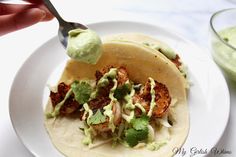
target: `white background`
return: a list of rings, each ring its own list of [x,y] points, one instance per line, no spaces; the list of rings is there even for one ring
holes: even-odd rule
[[[130,1],[124,0],[103,0],[95,1],[69,0],[63,1],[51,0],[64,18],[69,21],[78,21],[85,24],[102,21],[111,20],[137,20],[163,26],[175,31],[192,41],[203,48],[208,50],[209,36],[209,20],[211,15],[217,10],[236,7],[236,2],[225,0],[134,0]],[[49,39],[57,34],[58,23],[55,19],[49,22],[40,23],[29,28],[0,37],[0,102],[0,153],[0,157],[33,157],[20,142],[17,137],[12,127],[8,110],[8,100],[10,88],[15,75],[20,67],[33,51]],[[236,134],[236,83],[228,81],[231,97],[231,110],[229,122],[225,132],[218,144],[217,147],[232,151],[231,156],[236,156]]]

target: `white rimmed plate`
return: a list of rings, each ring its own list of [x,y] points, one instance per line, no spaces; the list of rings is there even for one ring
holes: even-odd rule
[[[181,57],[184,62],[188,67],[189,71],[190,79],[192,85],[190,89],[189,96],[190,122],[190,130],[187,140],[182,148],[178,151],[177,155],[181,156],[185,153],[189,155],[195,152],[200,156],[203,156],[210,152],[211,148],[216,144],[222,135],[227,124],[229,113],[229,94],[226,82],[220,71],[214,63],[204,51],[192,43],[164,28],[153,25],[137,22],[117,21],[111,22],[102,22],[89,25],[90,28],[98,32],[102,36],[110,34],[130,32],[137,32],[146,34],[154,37],[170,45]],[[56,37],[55,37],[45,43],[30,56],[22,66],[16,76],[12,86],[9,101],[9,109],[11,118],[15,131],[22,142],[35,156],[42,157],[47,157],[62,156],[54,147],[51,143],[43,124],[43,110],[47,100],[49,91],[46,84],[54,85],[57,83],[66,61],[68,58],[65,53],[65,49],[61,45]]]

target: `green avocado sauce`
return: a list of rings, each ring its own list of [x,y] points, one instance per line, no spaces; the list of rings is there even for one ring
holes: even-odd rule
[[[108,71],[110,72],[105,73],[102,78],[98,81],[96,90],[91,95],[92,98],[95,98],[97,94],[98,90],[99,87],[103,87],[107,85],[108,85],[109,81],[108,79],[111,78],[114,83],[114,85],[110,91],[109,96],[109,97],[111,100],[111,102],[107,105],[103,107],[104,110],[103,115],[108,117],[109,119],[109,128],[114,132],[116,127],[114,124],[114,117],[112,109],[113,105],[113,103],[117,103],[116,97],[115,99],[114,96],[114,92],[117,87],[117,79],[116,81],[117,70],[116,68],[112,68]],[[85,137],[82,142],[84,143],[82,144],[88,145],[92,143],[92,127],[90,127],[84,130],[85,136]],[[90,125],[90,119],[93,115],[93,113],[91,109],[89,107],[87,103],[86,102],[83,106],[85,110],[85,111],[83,116],[85,120],[85,116],[87,113],[89,114],[87,118],[87,124]]]
[[[57,104],[54,110],[54,111],[51,112],[46,114],[47,119],[48,118],[52,118],[56,117],[60,114],[60,110],[61,108],[64,104],[66,100],[70,97],[73,92],[71,88],[67,93],[63,100],[59,103]]]
[[[85,118],[88,112],[87,123],[89,126],[90,124],[89,120],[93,114],[93,112],[89,107],[88,103],[84,103],[86,104],[83,104],[83,108],[85,109],[83,117],[85,120]]]
[[[89,29],[83,30],[85,29],[76,29],[69,31],[67,50],[67,53],[71,58],[79,61],[84,62],[91,64],[96,64],[102,53],[102,43],[100,38],[97,34],[97,33]]]
[[[232,27],[224,29],[223,30],[218,32],[218,33],[222,39],[230,45],[234,47],[233,49],[221,41],[213,42],[212,45],[214,51],[213,56],[213,57],[216,62],[224,71],[230,78],[236,81],[236,27]]]
[[[158,44],[155,44],[149,43],[147,42],[142,43],[146,46],[147,46],[160,52],[169,59],[174,59],[176,58],[176,54],[172,49],[165,45],[160,43],[161,44],[156,45]]]
[[[158,150],[163,146],[167,144],[167,141],[162,141],[164,142],[154,142],[150,143],[147,145],[147,149],[151,151],[157,151]]]
[[[147,115],[150,117],[152,116],[152,113],[155,106],[157,105],[155,101],[155,93],[154,86],[155,88],[155,83],[154,79],[153,79],[149,77],[150,82],[151,86],[150,92],[151,96],[150,109]]]
[[[117,70],[116,68],[112,68],[108,71],[110,72],[105,73],[102,78],[100,78],[99,82],[98,80],[97,86],[98,88],[101,87],[108,85],[109,81],[108,79],[111,78],[114,84],[110,91],[109,96],[110,100],[111,99],[110,103],[103,108],[104,109],[104,113],[103,114],[108,117],[109,117],[109,127],[112,131],[113,133],[115,129],[114,121],[113,123],[114,119],[114,115],[112,109],[114,103],[118,103],[117,99],[114,96],[114,91],[116,90],[117,86],[117,79],[116,81]],[[95,93],[96,96],[98,91],[98,90],[96,90]]]
[[[85,136],[82,141],[83,144],[88,145],[92,144],[92,127],[88,127],[90,128],[85,128],[84,131]]]

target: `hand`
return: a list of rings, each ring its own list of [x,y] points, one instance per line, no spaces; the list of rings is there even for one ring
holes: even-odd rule
[[[0,36],[32,25],[41,21],[46,21],[50,20],[54,17],[53,16],[47,9],[43,4],[42,0],[26,0],[31,3],[26,5],[20,4],[6,4],[0,3]]]

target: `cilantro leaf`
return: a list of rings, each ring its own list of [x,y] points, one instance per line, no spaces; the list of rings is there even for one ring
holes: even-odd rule
[[[137,131],[135,129],[131,128],[131,129],[126,130],[125,136],[125,140],[131,148],[132,147],[133,147],[138,144],[137,135]]]
[[[71,86],[71,88],[74,94],[75,98],[75,99],[79,104],[83,104],[87,102],[88,102],[89,99],[92,92],[92,88],[90,84],[88,82],[82,81],[78,82],[80,81],[74,81]]]
[[[140,118],[134,119],[131,121],[132,128],[131,128],[127,130],[126,129],[125,137],[125,141],[127,142],[130,147],[133,147],[139,143],[139,141],[146,140],[148,137],[148,131],[149,117],[147,116],[141,116]]]
[[[89,126],[91,124],[97,124],[104,123],[106,120],[106,116],[101,113],[100,109],[98,109],[96,113],[89,118],[88,122]]]
[[[148,124],[149,124],[149,117],[147,116],[141,116],[140,118],[134,119],[131,121],[131,123],[134,129],[139,130],[145,130],[146,129]]]
[[[115,91],[114,92],[114,97],[119,100],[123,99],[125,96],[126,95],[129,93],[130,93],[131,89],[131,84],[129,83],[125,83],[124,85],[117,87]]]
[[[139,143],[139,141],[141,141],[147,139],[148,135],[148,128],[146,128],[143,130],[136,130],[133,128],[129,128],[131,129],[126,130],[125,136],[125,140],[131,148],[132,147],[133,147]]]

